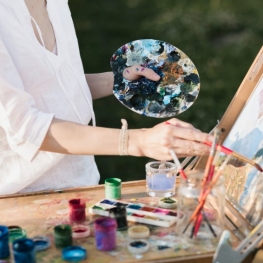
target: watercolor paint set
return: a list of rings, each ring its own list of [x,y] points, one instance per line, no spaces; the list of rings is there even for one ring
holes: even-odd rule
[[[141,223],[165,227],[168,227],[177,222],[178,216],[177,212],[172,210],[155,207],[151,207],[144,204],[138,203],[130,203],[112,199],[104,199],[95,204],[89,208],[89,213],[105,216],[110,216],[110,212],[112,208],[120,206],[125,206],[127,214],[127,220],[130,221]],[[180,217],[181,218],[182,214]]]

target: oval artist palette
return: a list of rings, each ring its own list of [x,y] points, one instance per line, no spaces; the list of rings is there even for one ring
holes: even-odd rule
[[[119,48],[112,56],[110,62],[114,75],[114,82],[113,93],[121,103],[133,111],[146,116],[160,118],[164,118],[177,115],[185,111],[195,102],[200,90],[200,80],[198,72],[195,66],[191,60],[186,54],[176,47],[163,41],[151,39],[134,40],[126,44]],[[150,68],[161,77],[159,81],[152,81],[144,77],[142,77],[135,81],[129,81],[123,77],[122,73],[128,66],[138,65],[137,71],[142,71],[146,68]]]

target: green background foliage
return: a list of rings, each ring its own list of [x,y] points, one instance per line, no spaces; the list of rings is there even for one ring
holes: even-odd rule
[[[209,132],[221,118],[254,59],[262,45],[263,31],[262,0],[249,1],[209,0],[188,1],[168,0],[98,0],[94,1],[84,0],[71,0],[69,3],[79,42],[80,50],[84,67],[86,73],[94,73],[111,71],[109,60],[112,55],[119,47],[130,41],[140,39],[156,39],[165,41],[177,47],[187,54],[195,64],[200,75],[201,83],[201,88],[198,98],[191,108],[177,116],[181,120],[189,122],[205,132]],[[129,124],[129,128],[148,128],[167,119],[158,119],[145,117],[131,111],[118,102],[114,96],[105,98],[94,101],[94,108],[98,126],[120,128],[121,124],[120,119],[125,117]],[[143,157],[96,156],[96,160],[101,176],[100,184],[108,177],[120,177],[123,181],[145,179],[145,163],[151,159]]]

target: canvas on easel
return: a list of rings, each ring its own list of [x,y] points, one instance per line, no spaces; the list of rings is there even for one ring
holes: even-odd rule
[[[224,146],[232,150],[241,154],[257,163],[262,167],[263,165],[263,76],[263,47],[262,47],[232,100],[221,120],[217,126],[221,129],[220,143]],[[263,173],[259,172],[255,167],[233,157],[230,160],[223,173],[225,178],[226,186],[226,216],[245,234],[260,222],[263,218]],[[197,168],[204,167],[207,158],[201,158],[196,165]],[[222,153],[218,166],[226,157]]]

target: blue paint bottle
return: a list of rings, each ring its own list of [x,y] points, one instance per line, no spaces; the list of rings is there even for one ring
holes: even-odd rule
[[[13,242],[13,252],[15,263],[36,263],[35,252],[35,245],[33,240],[32,239],[24,238],[20,238],[22,239],[18,239]]]
[[[8,257],[9,257],[10,253],[9,248],[8,229],[8,227],[1,225],[0,226],[0,259],[4,259]]]

